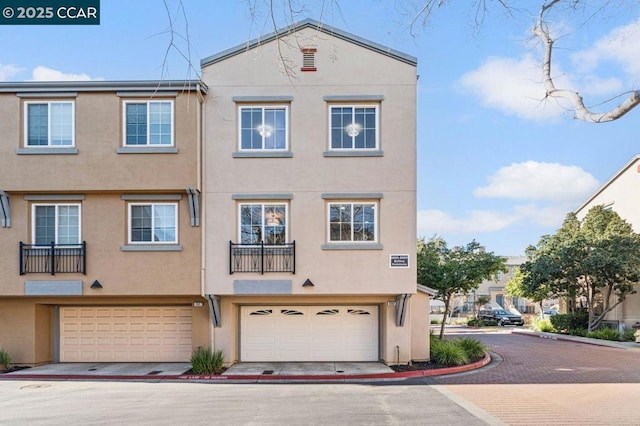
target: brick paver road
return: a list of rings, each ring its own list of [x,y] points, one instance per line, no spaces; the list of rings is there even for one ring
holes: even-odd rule
[[[503,358],[502,362],[494,363],[480,371],[465,374],[439,377],[431,381],[462,405],[469,404],[473,408],[479,408],[505,424],[516,425],[640,425],[640,349],[628,350],[546,339],[510,333],[510,329],[502,329],[495,331],[475,331],[453,330],[447,336],[455,338],[457,333],[476,338],[484,342],[490,350]]]

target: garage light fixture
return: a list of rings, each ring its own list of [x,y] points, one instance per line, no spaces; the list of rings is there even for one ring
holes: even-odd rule
[[[96,280],[91,284],[90,288],[95,289],[103,288],[102,284],[97,280]]]
[[[314,287],[314,285],[311,281],[310,279],[306,279],[306,281],[301,285],[304,287]]]

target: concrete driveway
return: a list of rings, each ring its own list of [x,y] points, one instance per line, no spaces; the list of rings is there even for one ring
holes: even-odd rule
[[[7,373],[7,376],[25,376],[29,375],[48,376],[78,376],[115,377],[134,376],[138,377],[147,376],[151,378],[155,376],[181,376],[192,368],[190,363],[56,363]],[[262,375],[285,376],[338,376],[369,375],[389,373],[394,371],[383,363],[374,362],[271,362],[269,363],[238,363],[226,370],[223,376],[253,376]]]

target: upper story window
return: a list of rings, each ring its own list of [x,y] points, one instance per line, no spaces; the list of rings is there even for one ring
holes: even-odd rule
[[[34,204],[32,207],[32,240],[35,245],[48,245],[53,243],[61,245],[70,244],[68,245],[80,244],[81,240],[81,211],[80,204]]]
[[[124,101],[124,146],[174,146],[174,105],[173,101]]]
[[[282,105],[270,105],[268,106],[243,106],[239,107],[240,122],[239,137],[239,147],[240,151],[273,151],[277,150],[281,151],[288,150],[288,106]]]
[[[351,106],[341,105],[339,106],[330,106],[330,150],[375,150],[379,149],[378,134],[378,123],[379,119],[378,106],[374,105]]]
[[[287,205],[283,203],[244,203],[239,205],[239,210],[240,218],[239,223],[240,227],[239,231],[241,244],[258,244],[262,242],[271,245],[286,244],[288,239],[287,218]]]
[[[25,143],[26,147],[72,147],[75,145],[74,124],[74,102],[68,101],[55,101],[39,102],[25,102]]]
[[[153,243],[164,244],[177,243],[178,239],[178,203],[129,203],[129,243]]]
[[[328,204],[329,213],[328,242],[377,242],[377,203],[368,202],[364,203],[337,202]]]

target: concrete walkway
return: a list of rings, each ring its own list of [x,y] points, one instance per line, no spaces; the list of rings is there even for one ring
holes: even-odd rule
[[[315,376],[338,375],[346,376],[353,375],[388,374],[394,371],[385,364],[377,362],[272,362],[268,363],[248,362],[241,362],[232,366],[223,373],[224,376],[247,375],[304,376]]]

